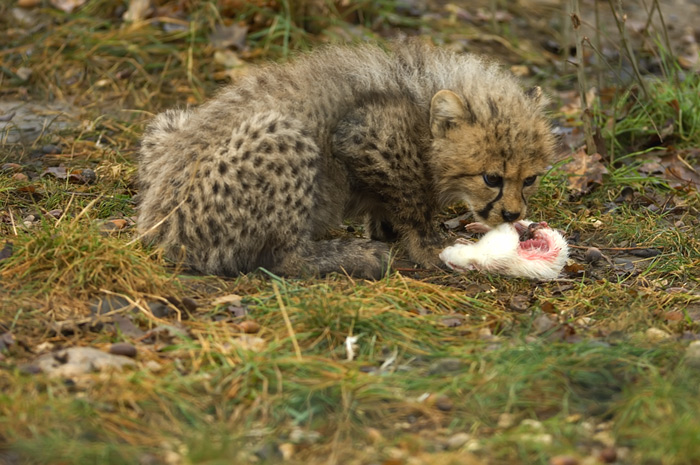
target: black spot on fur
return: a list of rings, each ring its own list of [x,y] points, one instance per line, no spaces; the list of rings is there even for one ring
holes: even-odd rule
[[[218,166],[218,171],[220,175],[225,175],[227,171],[228,167],[228,166],[224,161],[220,161],[219,165]]]
[[[492,118],[497,118],[499,114],[499,110],[497,105],[495,101],[490,97],[488,97],[487,101],[491,115]]]
[[[210,217],[207,221],[207,225],[209,229],[209,233],[213,236],[217,236],[219,234],[220,230],[220,226],[217,221],[216,222],[214,218]]]
[[[241,157],[241,160],[244,161],[248,160],[251,156],[251,152],[249,151],[245,151]]]
[[[271,144],[268,142],[264,142],[259,146],[260,151],[264,152],[264,153],[268,154],[272,153],[273,148]]]
[[[267,131],[269,133],[274,133],[276,130],[276,123],[274,122],[268,126]]]

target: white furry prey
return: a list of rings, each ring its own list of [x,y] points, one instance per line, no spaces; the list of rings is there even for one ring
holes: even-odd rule
[[[504,223],[492,229],[480,223],[472,223],[467,228],[475,232],[487,232],[477,243],[466,243],[459,241],[455,245],[448,247],[441,252],[440,257],[451,269],[459,271],[475,270],[486,271],[518,277],[541,280],[556,279],[568,260],[568,247],[566,241],[560,233],[550,228],[545,222],[533,223],[525,220],[514,223]]]

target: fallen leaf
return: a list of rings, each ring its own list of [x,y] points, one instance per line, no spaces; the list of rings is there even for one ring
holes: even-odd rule
[[[266,343],[264,339],[258,337],[246,335],[243,335],[239,337],[231,340],[231,344],[236,347],[240,349],[247,350],[255,352],[260,352],[265,349]]]
[[[116,314],[111,317],[112,323],[114,327],[121,335],[136,339],[141,339],[147,334],[131,321],[131,319],[123,315]]]
[[[60,166],[46,168],[42,174],[42,176],[50,175],[58,179],[66,179],[67,175],[67,171],[64,165],[58,165]]]
[[[6,122],[11,121],[14,117],[16,113],[15,111],[11,111],[2,115],[0,115],[0,122]]]
[[[134,22],[141,21],[146,18],[151,5],[150,4],[150,0],[130,0],[128,9],[127,10],[122,17],[123,20],[129,22]]]
[[[36,360],[36,364],[42,371],[51,377],[71,377],[97,371],[114,370],[120,371],[126,367],[131,367],[135,366],[135,362],[131,359],[123,356],[110,354],[94,348],[86,347],[74,347],[63,350],[46,354],[41,356]]]
[[[0,335],[0,352],[7,349],[8,348],[12,345],[13,345],[15,340],[13,335],[9,332],[5,332],[1,334]]]
[[[464,322],[464,318],[460,315],[453,315],[442,319],[442,324],[448,327],[456,327],[461,326]]]
[[[219,64],[220,64],[226,68],[233,68],[244,65],[246,63],[241,60],[237,54],[229,49],[219,50],[215,51],[214,56],[214,61]]]
[[[552,457],[549,461],[549,465],[579,465],[581,461],[575,457],[567,455],[559,455]]]
[[[601,161],[602,157],[597,153],[590,155],[587,154],[584,149],[581,149],[572,155],[573,160],[562,166],[562,170],[567,173],[569,190],[578,195],[585,194],[591,191],[595,184],[602,184],[604,175],[608,173],[607,169]]]
[[[0,169],[1,171],[6,172],[18,172],[22,170],[22,165],[15,163],[4,163]]]
[[[541,303],[541,308],[543,312],[552,314],[557,313],[556,307],[555,306],[552,302],[548,301],[545,301]]]
[[[106,220],[100,223],[100,231],[109,233],[110,232],[118,231],[124,229],[129,223],[124,219],[116,219]]]
[[[220,24],[215,27],[214,31],[210,34],[209,39],[213,47],[219,49],[225,49],[232,47],[238,50],[244,50],[246,46],[245,42],[247,37],[248,27],[235,24],[228,26]]]
[[[524,312],[528,310],[530,301],[529,297],[525,295],[514,295],[510,300],[509,304],[509,308],[517,312]]]
[[[669,311],[663,314],[663,316],[666,321],[680,321],[684,319],[684,313],[680,311]]]
[[[88,169],[73,169],[68,171],[64,165],[60,165],[56,167],[50,167],[44,170],[42,176],[50,175],[60,180],[64,180],[66,179],[70,182],[76,184],[91,184],[97,179],[94,170]]]
[[[670,186],[674,188],[685,187],[690,187],[696,190],[700,189],[700,174],[696,168],[698,158],[700,158],[700,150],[695,149],[681,150],[677,150],[673,148],[669,148],[665,150],[650,152],[639,156],[639,160],[643,161],[643,164],[638,168],[640,172],[658,177],[668,181]],[[695,162],[691,161],[695,158]]]
[[[18,0],[17,2],[17,6],[23,8],[32,8],[38,6],[41,2],[41,0]]]
[[[574,262],[570,262],[572,263],[567,263],[564,267],[564,271],[569,274],[572,275],[577,275],[584,272],[585,270],[585,266],[581,264]]]
[[[461,229],[466,226],[471,215],[469,212],[449,220],[443,221],[443,225],[449,229]]]
[[[0,249],[0,261],[4,260],[12,256],[13,250],[13,243],[8,241],[4,245],[2,249]]]
[[[211,302],[213,306],[224,304],[230,304],[236,306],[241,306],[242,300],[242,296],[235,294],[232,294],[220,297],[215,299]]]
[[[557,326],[557,322],[551,317],[546,314],[540,314],[534,319],[532,323],[535,330],[537,334],[541,334],[550,330]]]
[[[229,305],[226,309],[230,314],[232,318],[238,318],[243,317],[247,315],[247,308],[243,306]]]
[[[51,5],[67,13],[71,13],[75,9],[83,5],[87,0],[50,0]]]

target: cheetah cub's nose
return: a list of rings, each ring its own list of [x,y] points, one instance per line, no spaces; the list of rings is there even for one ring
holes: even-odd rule
[[[502,210],[502,216],[505,222],[513,222],[519,219],[520,213],[521,212],[509,212],[504,210],[503,212]]]

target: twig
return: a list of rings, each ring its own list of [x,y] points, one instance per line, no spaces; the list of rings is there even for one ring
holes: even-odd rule
[[[63,213],[57,221],[56,226],[60,223],[65,216],[67,216],[69,209],[75,197],[75,193],[72,193],[68,203],[65,208]]]
[[[285,307],[277,284],[273,280],[272,284],[275,294],[289,334],[293,346],[296,354],[297,359],[300,361],[302,360],[302,355],[290,320]]]
[[[638,66],[636,58],[627,38],[627,33],[625,27],[627,16],[623,13],[621,0],[617,0],[617,11],[613,4],[613,0],[608,0],[612,12],[619,32],[623,50],[632,64],[634,72],[646,99],[650,98],[647,88]]]
[[[656,249],[663,250],[665,247],[657,246],[649,246],[645,247],[641,246],[633,247],[609,247],[590,245],[592,246],[578,246],[569,244],[568,247],[571,248],[585,250],[590,248],[595,247],[601,250],[618,251],[643,250],[652,249]]]
[[[581,38],[579,30],[581,25],[579,4],[578,0],[572,0],[571,3],[572,8],[571,19],[576,46],[578,83],[581,103],[581,116],[587,149],[587,153],[591,155],[597,152],[596,144],[593,135],[591,112],[589,108],[586,94],[588,89],[585,72],[585,60],[583,52],[583,41],[589,39],[585,38]]]
[[[8,209],[9,212],[11,223],[14,235],[17,236],[18,234],[15,223],[14,217],[11,208]]]

